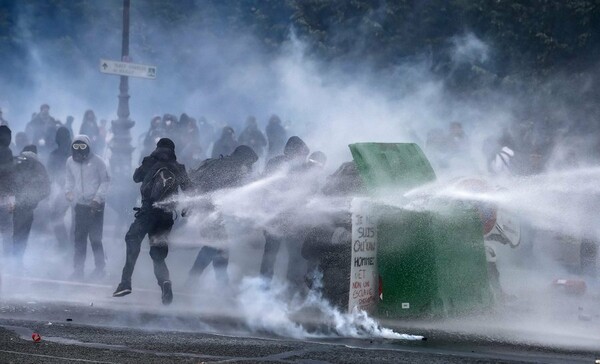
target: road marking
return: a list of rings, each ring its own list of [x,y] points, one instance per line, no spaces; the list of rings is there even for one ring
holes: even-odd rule
[[[92,363],[96,363],[117,364],[114,362],[98,361],[85,359],[73,358],[63,357],[50,355],[38,354],[28,353],[15,351],[5,350],[0,350],[0,352],[12,354],[13,354],[38,357],[64,360],[82,362]]]

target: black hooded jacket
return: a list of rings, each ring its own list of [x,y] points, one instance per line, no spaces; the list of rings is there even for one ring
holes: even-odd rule
[[[66,161],[71,155],[71,134],[68,128],[64,127],[60,127],[56,133],[55,140],[58,147],[50,153],[47,165],[48,169],[48,173],[52,181],[57,183],[60,185],[64,185],[65,181]]]
[[[14,167],[12,151],[9,147],[12,137],[11,130],[6,126],[0,126],[0,198],[4,198],[10,196],[14,196],[15,185],[14,174]]]
[[[214,143],[211,155],[212,158],[218,158],[221,156],[227,156],[231,154],[239,144],[234,137],[234,130],[230,127],[223,128],[221,137]]]
[[[50,181],[46,169],[40,161],[35,153],[29,152],[23,152],[15,158],[16,203],[21,206],[32,209],[36,207],[38,203],[50,195]]]
[[[171,148],[157,147],[151,154],[143,159],[141,166],[136,169],[133,176],[134,183],[142,183],[140,189],[142,197],[142,205],[145,207],[150,207],[155,202],[150,197],[150,189],[148,184],[152,178],[151,177],[160,169],[164,167],[168,168],[175,176],[177,186],[184,190],[186,190],[192,186],[188,176],[184,165],[177,162],[177,159],[174,151]]]
[[[300,138],[296,136],[291,136],[288,140],[284,148],[284,154],[273,158],[268,161],[265,167],[265,175],[269,175],[280,170],[285,166],[295,161],[300,163],[304,163],[310,151],[304,141]]]
[[[221,189],[237,187],[243,185],[248,182],[252,169],[253,164],[258,161],[258,156],[249,146],[241,145],[235,149],[231,156],[209,159],[205,160],[197,169],[191,172],[190,177],[195,188],[202,193],[207,193]]]

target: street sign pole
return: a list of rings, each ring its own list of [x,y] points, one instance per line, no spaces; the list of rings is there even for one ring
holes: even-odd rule
[[[110,165],[113,182],[113,193],[114,199],[112,205],[119,213],[119,215],[126,214],[135,200],[135,191],[131,182],[132,154],[134,149],[131,144],[131,134],[130,130],[136,123],[130,119],[128,84],[128,76],[121,76],[120,78],[117,115],[119,119],[111,121],[113,138],[110,144],[111,154],[110,161]],[[129,62],[129,26],[130,0],[123,0],[123,7],[122,59],[122,61]]]

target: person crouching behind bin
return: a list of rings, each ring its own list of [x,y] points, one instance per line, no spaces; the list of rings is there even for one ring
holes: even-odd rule
[[[161,138],[156,145],[156,149],[148,156],[143,159],[141,166],[136,169],[133,176],[134,183],[142,183],[140,189],[142,200],[142,208],[136,208],[135,220],[131,225],[125,237],[126,245],[126,261],[122,273],[122,279],[112,296],[119,297],[132,293],[131,280],[135,264],[139,254],[142,241],[147,234],[150,242],[150,255],[153,261],[155,275],[162,292],[162,304],[171,304],[173,298],[171,282],[165,260],[168,254],[168,236],[174,223],[172,210],[155,205],[178,193],[178,189],[187,190],[191,185],[184,165],[177,162],[174,142],[167,138]]]
[[[105,274],[105,256],[102,242],[105,200],[110,180],[105,163],[102,159],[91,151],[89,138],[84,135],[79,135],[74,138],[71,148],[72,156],[67,159],[66,166],[66,179],[65,194],[68,201],[75,204],[74,209],[74,246],[74,272],[70,278],[75,279],[84,279],[84,267],[87,251],[87,241],[89,236],[95,262],[95,269],[92,275],[92,279],[101,279]]]

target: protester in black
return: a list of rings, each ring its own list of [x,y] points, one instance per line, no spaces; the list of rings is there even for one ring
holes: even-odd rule
[[[221,156],[227,156],[231,154],[235,149],[239,145],[235,138],[235,133],[233,128],[228,126],[223,128],[221,136],[218,140],[214,143],[211,155],[212,158],[218,158]]]
[[[13,213],[15,206],[15,190],[14,167],[12,151],[9,147],[12,139],[12,132],[7,126],[3,125],[0,128],[0,231],[3,241],[4,254],[8,256],[12,253],[13,241]]]
[[[22,264],[22,260],[26,247],[34,218],[34,211],[40,201],[46,198],[50,195],[50,181],[46,169],[37,156],[37,148],[33,145],[27,145],[15,159],[15,180],[16,184],[15,197],[16,203],[13,218],[13,241],[14,245],[13,254],[16,259],[18,264]]]
[[[242,145],[236,148],[230,156],[207,160],[189,175],[197,193],[205,195],[206,199],[202,201],[192,214],[198,214],[211,215],[215,217],[200,233],[201,237],[222,246],[218,247],[205,245],[201,248],[189,274],[191,280],[201,275],[205,268],[212,263],[218,280],[225,286],[228,282],[227,268],[229,255],[227,247],[223,247],[223,243],[228,239],[222,216],[218,213],[215,214],[215,207],[211,201],[210,194],[220,189],[239,187],[249,182],[253,165],[259,158],[250,146]]]
[[[70,206],[68,202],[65,198],[66,170],[66,161],[72,155],[71,148],[72,140],[71,133],[67,127],[60,127],[57,131],[55,137],[57,148],[50,153],[47,164],[47,170],[51,181],[50,214],[51,224],[58,244],[59,250],[64,252],[73,240],[74,231],[72,225],[70,237],[64,220],[67,212]]]
[[[301,243],[301,229],[297,224],[295,217],[298,212],[295,206],[294,210],[288,209],[279,212],[278,214],[264,231],[265,241],[265,246],[260,269],[260,273],[263,278],[269,281],[273,278],[275,262],[282,242],[286,242],[290,256],[299,254]],[[309,149],[302,139],[296,136],[292,136],[288,140],[285,146],[283,155],[275,157],[268,161],[264,171],[265,176],[270,176],[276,173],[281,173],[285,174],[281,183],[273,187],[271,192],[275,194],[285,194],[291,183],[298,184],[303,174],[307,171],[306,160],[309,153]],[[288,268],[288,278],[293,278],[294,282],[300,284],[297,272],[303,269],[289,265]],[[307,182],[303,180],[302,184]]]
[[[81,124],[79,134],[87,135],[90,140],[92,149],[99,155],[104,155],[105,142],[100,135],[100,129],[97,122],[97,119],[93,110],[86,110]]]
[[[246,122],[246,127],[239,136],[238,141],[240,144],[247,145],[252,148],[257,155],[258,155],[260,159],[263,155],[264,149],[267,145],[267,141],[264,135],[258,128],[257,122],[255,117],[249,116]]]
[[[165,260],[168,254],[168,236],[173,225],[173,213],[169,208],[155,205],[177,193],[179,189],[186,190],[190,187],[190,181],[185,170],[185,166],[177,162],[177,158],[175,154],[175,144],[169,138],[162,138],[157,142],[155,150],[148,156],[143,159],[141,166],[136,169],[133,176],[134,183],[142,183],[140,190],[142,199],[142,205],[135,214],[135,219],[125,237],[126,245],[126,261],[122,273],[122,279],[112,296],[119,297],[132,293],[131,279],[144,237],[148,235],[150,242],[150,255],[153,261],[155,275],[162,292],[162,304],[170,304],[173,298],[171,282]]]
[[[275,156],[279,154],[283,151],[284,146],[286,142],[286,138],[287,134],[285,128],[281,124],[281,120],[277,115],[273,115],[269,120],[266,129],[266,134],[268,141],[268,148],[267,159]]]

